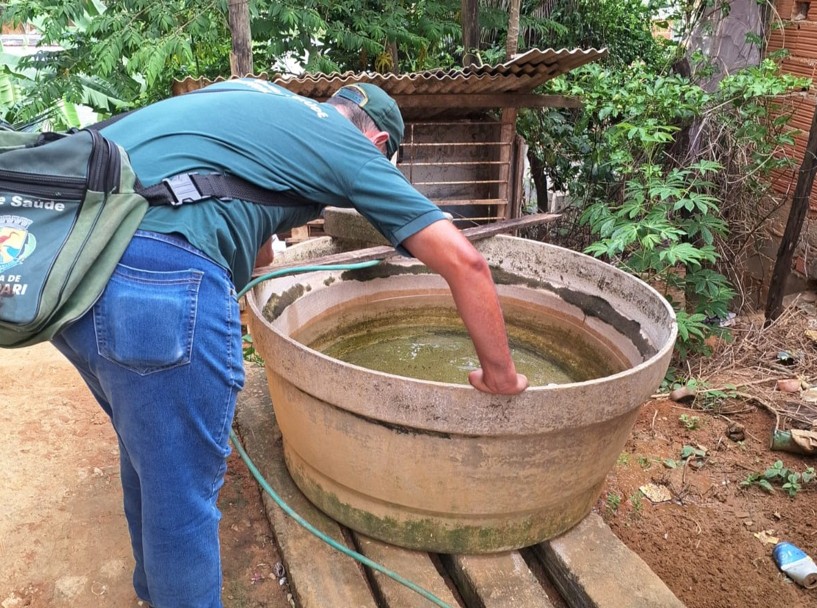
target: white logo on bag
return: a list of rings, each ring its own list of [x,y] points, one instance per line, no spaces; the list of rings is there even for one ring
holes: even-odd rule
[[[23,262],[36,248],[36,239],[33,234],[29,233],[28,229],[32,222],[29,218],[13,215],[0,215],[0,272],[3,272]],[[11,285],[11,276],[19,280],[19,275],[9,275],[0,286],[0,295],[20,295],[24,292],[26,285],[15,284]]]

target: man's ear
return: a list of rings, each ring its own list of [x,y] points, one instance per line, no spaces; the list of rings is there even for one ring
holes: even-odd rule
[[[387,143],[389,139],[389,134],[384,131],[367,131],[365,135],[376,147],[380,148],[381,146],[385,148]]]

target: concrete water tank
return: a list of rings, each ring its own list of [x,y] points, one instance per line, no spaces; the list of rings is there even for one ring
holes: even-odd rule
[[[675,315],[670,305],[646,283],[594,258],[559,247],[515,237],[499,236],[476,243],[492,266],[503,305],[539,319],[551,319],[586,339],[621,371],[581,382],[532,387],[516,397],[485,395],[467,385],[428,381],[375,371],[328,357],[293,337],[308,335],[312,325],[345,324],[349,319],[388,304],[398,308],[423,307],[428,300],[452,302],[445,282],[415,260],[387,261],[370,270],[313,272],[277,278],[257,285],[247,296],[254,345],[264,360],[275,415],[283,437],[286,465],[296,484],[314,504],[338,522],[367,535],[399,546],[441,553],[484,553],[515,549],[541,542],[571,528],[591,510],[629,435],[639,408],[661,383],[669,364],[676,335]],[[288,259],[308,259],[337,251],[332,239],[322,238],[292,248]],[[564,342],[569,352],[572,338]]]

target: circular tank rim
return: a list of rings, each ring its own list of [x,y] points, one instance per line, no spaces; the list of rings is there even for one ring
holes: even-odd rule
[[[463,390],[470,394],[476,391],[470,384],[441,382],[433,380],[427,380],[385,372],[336,359],[295,340],[279,331],[268,322],[259,309],[256,300],[248,294],[248,301],[252,310],[268,328],[287,342],[332,366],[337,365],[344,368],[353,368],[367,374],[398,380],[402,382],[451,390]],[[659,358],[667,351],[671,351],[674,344],[675,332],[673,332],[673,340],[649,358],[636,365],[616,373],[599,378],[574,382],[531,386],[526,389],[524,393],[549,392],[558,389],[563,389],[586,386],[603,383],[629,375],[653,364],[655,359]]]
[[[303,345],[277,329],[264,317],[258,298],[265,284],[257,286],[247,294],[253,338],[266,362],[265,352],[277,352],[273,372],[317,398],[335,403],[339,407],[368,418],[435,432],[450,432],[453,427],[461,434],[492,435],[511,433],[536,434],[570,426],[583,426],[599,423],[640,406],[660,383],[668,365],[677,335],[677,326],[674,309],[656,290],[640,279],[588,255],[552,245],[515,237],[497,236],[485,241],[510,239],[554,250],[563,255],[576,257],[583,263],[598,266],[628,282],[639,285],[663,309],[672,325],[664,344],[640,363],[615,374],[581,382],[531,387],[519,395],[507,396],[481,393],[469,385],[429,381],[381,372],[339,361]],[[330,391],[334,382],[345,384],[353,382],[360,388],[354,399],[338,400],[340,391]],[[370,398],[377,404],[389,399],[406,407],[377,408],[366,406]],[[597,407],[573,409],[572,404],[589,401],[597,403]],[[503,408],[505,415],[498,420],[496,414],[497,408]],[[298,276],[320,275],[324,271],[312,271]],[[484,420],[490,421],[490,429],[479,423]],[[319,376],[322,382],[313,382]]]

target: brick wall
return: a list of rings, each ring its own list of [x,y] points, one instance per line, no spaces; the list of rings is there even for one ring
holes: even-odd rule
[[[758,251],[750,269],[753,274],[767,284],[770,276],[780,239],[784,230],[790,207],[790,201],[796,185],[797,169],[802,161],[817,101],[817,0],[811,3],[794,0],[778,0],[775,4],[782,27],[771,30],[767,49],[769,53],[786,48],[790,54],[782,63],[782,70],[795,75],[810,78],[815,82],[808,91],[787,97],[783,102],[782,111],[791,114],[790,125],[801,132],[795,136],[795,145],[786,151],[794,160],[794,168],[787,171],[778,171],[771,177],[774,190],[786,200],[786,205],[772,213],[766,227],[769,239]],[[810,195],[810,206],[793,262],[793,274],[789,282],[790,291],[806,286],[808,280],[817,280],[817,183]]]

